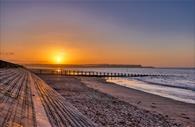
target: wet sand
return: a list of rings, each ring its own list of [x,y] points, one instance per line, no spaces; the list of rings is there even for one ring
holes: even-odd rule
[[[48,83],[52,87],[63,96],[66,100],[74,105],[78,110],[100,126],[103,127],[128,127],[132,126],[143,127],[156,127],[182,126],[191,127],[195,126],[195,105],[183,103],[162,97],[150,94],[136,90],[117,85],[112,83],[105,82],[105,80],[96,78],[67,77],[63,76],[51,75],[40,75],[40,77]]]

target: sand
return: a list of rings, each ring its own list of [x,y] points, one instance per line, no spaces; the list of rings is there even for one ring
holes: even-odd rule
[[[178,123],[182,123],[186,126],[195,126],[195,105],[193,104],[189,104],[159,96],[133,89],[114,84],[115,83],[109,83],[104,81],[106,80],[98,79],[100,80],[88,78],[82,78],[81,82],[82,81],[84,83],[89,87],[96,89],[102,92],[107,93],[123,101],[127,102],[136,106],[140,108],[147,109],[147,110],[157,112],[169,117]]]
[[[63,96],[66,100],[74,105],[78,110],[89,118],[97,124],[102,127],[138,127],[161,127],[178,126],[191,127],[195,126],[195,105],[180,102],[154,95],[121,86],[117,85],[113,83],[108,83],[103,79],[97,78],[69,77],[53,75],[40,75],[40,77],[48,83],[52,87]]]

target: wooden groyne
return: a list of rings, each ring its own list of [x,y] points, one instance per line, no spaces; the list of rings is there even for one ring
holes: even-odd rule
[[[107,72],[91,71],[86,71],[76,70],[72,70],[56,69],[57,70],[53,69],[31,69],[32,72],[36,74],[46,74],[57,75],[72,76],[76,76],[93,77],[137,77],[154,76],[167,76],[169,75],[161,74],[143,74],[139,73],[141,74],[125,73],[121,73]]]

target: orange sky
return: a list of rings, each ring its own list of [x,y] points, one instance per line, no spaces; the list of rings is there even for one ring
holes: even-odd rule
[[[0,55],[1,59],[19,63],[59,64],[139,64],[147,66],[180,67],[190,67],[195,66],[194,22],[193,13],[191,15],[191,10],[187,10],[195,7],[179,5],[174,8],[169,8],[169,4],[165,7],[160,4],[155,4],[156,8],[152,5],[147,4],[142,6],[138,3],[135,8],[131,3],[123,5],[122,4],[112,5],[112,2],[105,6],[103,3],[97,4],[88,3],[82,4],[77,4],[73,3],[67,6],[56,3],[57,4],[39,3],[22,3],[18,4],[10,2],[1,2],[0,29],[1,34],[0,49]],[[146,9],[144,15],[140,10]],[[183,13],[176,14],[177,11],[181,11]],[[158,16],[162,14],[162,18]]]

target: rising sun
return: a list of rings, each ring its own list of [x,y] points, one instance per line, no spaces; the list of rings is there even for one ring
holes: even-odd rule
[[[65,60],[65,55],[61,53],[59,54],[54,55],[53,60],[55,64],[64,64]]]
[[[55,64],[67,64],[69,57],[69,56],[67,52],[63,50],[57,49],[53,50],[55,49],[50,49],[52,50],[48,52],[50,52],[48,58],[50,59],[50,63]]]
[[[56,56],[56,63],[58,64],[62,64],[63,62],[63,57],[61,56]]]

